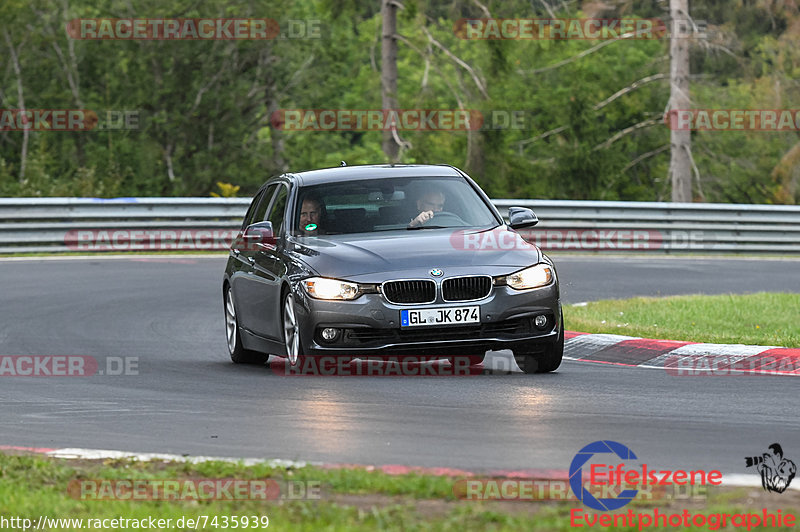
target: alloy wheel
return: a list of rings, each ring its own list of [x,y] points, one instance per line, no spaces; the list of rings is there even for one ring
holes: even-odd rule
[[[236,315],[232,292],[231,288],[228,288],[226,296],[225,309],[226,332],[228,349],[230,353],[234,353],[236,348],[237,324]]]
[[[299,355],[300,348],[299,341],[299,329],[294,309],[294,298],[292,294],[288,294],[284,300],[283,318],[284,336],[287,354],[291,365],[296,365]]]

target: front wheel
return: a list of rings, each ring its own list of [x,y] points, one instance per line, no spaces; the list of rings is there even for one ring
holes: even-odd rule
[[[284,296],[282,309],[283,314],[282,321],[286,355],[291,366],[302,366],[306,358],[303,354],[302,344],[300,338],[298,320],[294,309],[295,305],[293,293],[289,292]]]
[[[563,312],[560,318],[560,326],[559,335],[555,342],[545,345],[542,352],[536,353],[523,352],[514,351],[514,357],[517,364],[522,371],[527,374],[536,373],[545,373],[555,371],[560,365],[562,361],[564,348],[564,333]]]
[[[225,312],[226,332],[227,345],[231,359],[234,363],[240,364],[265,362],[267,355],[256,351],[245,349],[242,344],[235,307],[232,289],[229,285],[225,292],[224,308]]]

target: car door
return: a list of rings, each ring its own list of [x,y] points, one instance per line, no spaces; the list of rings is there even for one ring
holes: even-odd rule
[[[251,317],[252,321],[252,331],[261,336],[278,340],[282,339],[281,314],[281,280],[285,269],[279,257],[284,244],[284,238],[286,230],[285,218],[289,193],[288,184],[282,183],[277,186],[269,207],[265,220],[271,222],[276,239],[274,244],[268,243],[259,243],[255,245],[253,255],[252,296],[257,299],[254,303],[256,310]]]
[[[240,327],[252,332],[254,324],[254,314],[259,311],[259,297],[257,293],[257,285],[254,270],[255,258],[257,251],[255,247],[247,242],[242,238],[238,238],[234,243],[230,253],[237,262],[236,272],[232,277],[231,282]],[[265,219],[267,211],[278,185],[272,184],[263,189],[256,197],[252,203],[243,223],[241,230],[242,234],[248,226]]]

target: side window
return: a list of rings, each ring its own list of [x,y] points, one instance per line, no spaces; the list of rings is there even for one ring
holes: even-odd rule
[[[249,224],[265,221],[266,219],[265,215],[271,199],[278,184],[272,184],[265,191],[260,202],[254,211],[252,219],[249,222]]]
[[[257,194],[252,201],[247,211],[243,220],[242,227],[242,231],[251,224],[254,216],[255,211],[264,196],[264,192],[263,190]]]
[[[288,193],[287,187],[278,185],[279,188],[272,203],[269,215],[267,219],[272,222],[273,228],[275,235],[280,235],[285,215]]]

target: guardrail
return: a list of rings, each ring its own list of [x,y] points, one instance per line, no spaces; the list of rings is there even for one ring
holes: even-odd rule
[[[532,232],[532,240],[547,250],[593,251],[638,251],[674,253],[688,252],[800,254],[800,206],[733,204],[536,200],[492,200],[505,217],[509,206],[522,206],[532,208],[541,221]]]
[[[139,237],[145,241],[141,249],[221,249],[230,244],[251,200],[247,198],[121,198],[109,199],[87,198],[0,198],[0,253],[86,251],[119,251],[137,249],[130,241]],[[118,246],[114,239],[117,230],[128,233],[116,239],[123,242]],[[202,236],[200,246],[196,242],[198,233]]]
[[[524,232],[526,238],[551,251],[597,252],[700,253],[755,253],[800,254],[800,206],[581,201],[497,199],[493,201],[505,217],[509,206],[520,206],[532,208],[541,221],[537,226]],[[0,253],[84,251],[118,251],[136,249],[224,249],[235,235],[249,203],[250,198],[120,198],[111,200],[87,198],[0,198]]]

